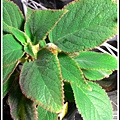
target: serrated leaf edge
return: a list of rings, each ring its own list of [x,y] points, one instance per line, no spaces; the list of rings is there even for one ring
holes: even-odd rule
[[[33,101],[32,100],[33,104],[32,105],[35,118],[34,119],[34,120],[38,120],[37,119],[36,106],[35,105]],[[8,100],[8,104],[10,108],[10,115],[14,120],[14,116],[12,114],[12,107],[10,101],[11,100]],[[10,97],[8,95],[9,98],[7,99],[10,99]],[[16,120],[18,120],[17,118]],[[25,97],[25,96],[24,95],[24,97]],[[26,97],[26,99],[27,99],[27,98]]]
[[[75,56],[73,59],[77,62],[78,66],[82,69],[91,70],[98,70],[111,71],[117,70],[117,68],[113,69],[100,68],[92,68],[80,67],[79,63],[74,59],[78,56]],[[101,53],[93,51],[80,51],[83,52],[89,52],[93,53],[106,54],[114,58],[115,58],[115,57],[107,53]]]
[[[19,11],[21,16],[22,16],[22,17],[24,21],[24,16],[22,12],[18,6],[19,5],[16,5],[13,1],[5,0],[7,1],[2,1],[5,2],[11,3],[15,6],[16,6]]]
[[[72,89],[73,90],[73,95],[74,95],[75,103],[79,113],[83,119],[84,120],[84,118],[83,115],[81,113],[76,102],[76,99],[74,94],[74,90]],[[98,83],[92,82],[93,83],[99,86],[102,90],[104,91],[105,94],[108,96],[104,89],[102,89],[102,87],[96,83]],[[109,100],[111,105],[112,103],[109,97],[108,97]],[[113,107],[112,107],[113,110]],[[71,87],[72,88],[72,86]],[[78,86],[80,88],[80,87]],[[91,82],[91,81],[90,81]]]
[[[42,10],[43,11],[54,11],[52,12],[57,11],[64,11],[60,17],[59,18],[54,24],[46,33],[41,40],[45,40],[47,36],[54,28],[61,19],[68,11],[67,9],[56,10],[48,9],[46,10]],[[39,10],[36,10],[34,11],[33,12],[28,18],[25,22],[24,27],[24,31],[26,31],[25,28],[26,25],[28,20],[31,19],[32,14],[33,14],[37,11]],[[39,42],[36,44],[40,43],[40,39]],[[26,32],[25,33],[26,35]],[[31,42],[32,42],[32,41],[31,40]],[[40,11],[41,11],[41,10],[40,10]]]
[[[52,31],[59,21],[62,19],[62,18],[68,11],[67,9],[62,9],[62,11],[64,11],[64,12],[54,24],[51,29],[50,29],[46,32],[45,36],[42,38],[42,40],[45,40],[46,39],[46,37]],[[57,11],[57,10],[54,10],[54,11]],[[58,11],[60,11],[59,9]],[[52,11],[53,11],[53,10]]]
[[[107,76],[104,75],[104,76],[100,78],[95,80],[96,79],[90,79],[85,76],[84,71],[83,73],[86,80],[95,81],[99,81],[105,78],[107,78],[114,72],[112,70],[108,70],[110,71],[110,74]],[[86,70],[92,70],[90,69],[83,69]],[[106,69],[105,71],[107,71]],[[81,70],[82,70],[82,69],[81,68]]]
[[[12,34],[17,40],[17,41],[21,43],[21,45],[25,46],[27,43],[31,43],[30,40],[30,39],[27,34],[17,28],[7,25],[3,20],[3,22],[9,29],[11,33],[8,34]],[[21,33],[24,34],[24,35],[26,39],[26,41],[25,39],[26,43],[22,43],[19,39],[17,36],[16,38],[16,36],[12,31],[11,29],[15,29]]]
[[[102,45],[102,44],[112,38],[116,35],[118,34],[116,33],[112,33],[113,35],[112,36],[108,35],[110,36],[106,38],[101,44],[97,45],[93,46],[95,47],[88,48],[81,50],[73,50],[72,52],[77,52],[86,51],[91,50]],[[75,0],[71,2],[64,6],[63,9],[67,9],[68,6],[76,3],[76,2],[80,2],[80,0]],[[113,28],[113,31],[117,31],[117,26]],[[116,4],[118,3],[116,1],[112,1]],[[63,52],[72,53],[70,52],[69,52],[65,51]],[[78,30],[74,31],[73,33],[77,31]],[[62,49],[60,50],[64,51]],[[70,34],[71,34],[71,33],[70,32]],[[64,37],[64,36],[63,35],[63,37]],[[60,39],[61,39],[61,38],[60,37]],[[58,39],[58,41],[59,41],[59,40]]]
[[[26,95],[26,93],[22,90],[21,85],[20,88],[22,92],[23,95],[29,99],[34,102],[38,105],[42,107],[42,108],[47,110],[48,111],[55,113],[59,113],[62,109],[58,111],[50,110],[52,109],[48,108],[42,103],[37,100],[34,99]],[[63,87],[64,85],[61,74],[61,69],[59,68],[59,64],[57,56],[55,55],[49,50],[56,58],[57,63],[58,67],[58,71],[60,75],[59,78],[60,76],[61,84],[62,98],[62,105],[64,105],[64,95],[63,90],[64,88]],[[44,49],[43,47],[42,49]],[[20,80],[19,83],[20,84]]]
[[[3,84],[9,79],[11,75],[14,71],[19,63],[19,61],[15,61],[13,64],[16,62],[16,63],[12,71],[11,71],[7,77],[3,82]]]
[[[91,89],[91,88],[88,84],[86,78],[85,80],[84,74],[78,64],[73,58],[66,53],[63,54],[65,54],[69,57],[70,57],[70,60],[71,58],[74,62],[77,68],[79,69],[81,76],[83,79],[86,85],[88,85],[88,89],[92,90]],[[70,83],[70,81],[65,79],[64,81],[65,81],[71,84],[74,84],[80,87],[79,85],[74,82],[71,81]]]

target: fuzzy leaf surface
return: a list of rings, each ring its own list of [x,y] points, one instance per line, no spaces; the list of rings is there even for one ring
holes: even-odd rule
[[[16,41],[16,40],[12,35],[8,34],[6,35],[4,35],[3,38],[3,59],[2,57],[3,61],[3,81],[7,79],[9,75],[15,67],[17,63],[18,60],[22,57],[23,53],[24,53],[22,49],[24,48]]]
[[[100,53],[88,51],[86,52],[80,52],[79,56],[78,56],[74,58],[77,63],[79,64],[80,68],[95,70],[113,70],[117,69],[117,59],[111,55],[104,53]]]
[[[28,19],[35,10],[28,7],[27,9],[26,20]]]
[[[112,72],[113,71],[100,70],[92,70],[86,69],[82,69],[82,71],[87,79],[92,80],[100,80],[106,77],[110,77],[109,76]]]
[[[9,33],[13,34],[18,41],[23,45],[24,45],[28,42],[30,42],[30,39],[25,33],[18,29],[14,27],[12,27],[8,25],[4,22],[3,21],[3,26],[6,26],[7,30],[9,30]]]
[[[8,102],[10,106],[10,110],[11,109],[10,113],[13,119],[14,118],[16,120],[20,119],[23,120],[36,120],[37,117],[35,113],[35,108],[36,110],[35,106],[36,107],[31,100],[27,99],[22,93],[18,84],[18,83],[15,82],[14,85],[11,90],[8,98]]]
[[[25,30],[26,34],[30,37],[32,43],[33,41],[33,44],[37,44],[40,40],[42,40],[46,38],[46,36],[55,25],[60,20],[63,15],[64,14],[65,14],[67,10],[58,10],[54,11],[50,10],[38,10],[34,12],[33,12],[29,18],[30,19],[27,19],[25,26]]]
[[[4,67],[3,65],[3,83],[7,80],[8,80],[11,75],[14,71],[16,67],[18,64],[18,62],[16,61],[12,63],[7,65],[7,66]]]
[[[45,48],[38,52],[38,56],[36,60],[28,63],[27,61],[23,66],[22,71],[20,77],[20,84],[22,91],[26,96],[34,101],[35,101],[40,105],[49,110],[55,112],[59,112],[62,108],[63,99],[62,92],[62,83],[60,75],[60,72],[58,64],[57,56],[55,55],[47,49]]]
[[[92,91],[87,90],[83,88],[79,87],[74,84],[71,84],[71,88],[72,87],[75,99],[76,105],[84,120],[113,120],[112,113],[112,106],[108,97],[105,91],[98,85],[94,83],[90,82],[87,83],[92,87]]]
[[[40,106],[37,107],[37,113],[38,111],[37,115],[38,113],[38,120],[57,120],[57,114],[55,113],[50,112],[44,109]]]
[[[3,92],[2,96],[3,94],[3,99],[5,97],[9,90],[10,90],[15,79],[15,76],[11,75],[11,76],[8,80],[3,83],[3,89],[2,94]]]
[[[79,86],[84,87],[86,87],[86,89],[90,88],[86,85],[86,82],[83,77],[83,74],[81,70],[77,64],[72,58],[67,55],[63,53],[60,53],[58,57],[60,62],[60,66],[62,74],[63,79],[67,81],[68,82],[76,84]]]
[[[31,56],[34,57],[34,55],[31,45],[29,43],[25,46],[24,47],[24,51]]]
[[[52,31],[50,34],[49,39],[50,37],[50,41],[57,45],[60,49],[66,52],[70,52],[86,50],[93,48],[100,45],[101,44],[106,40],[112,36],[117,33],[117,28],[116,30],[117,24],[117,4],[114,2],[110,0],[79,0],[71,3],[64,7],[64,8],[68,10],[68,11],[56,26]]]
[[[24,18],[22,14],[22,13],[17,5],[10,1],[3,1],[3,20],[7,25],[20,29],[22,28],[24,22]],[[6,30],[8,29],[5,29],[5,32],[8,32],[10,32]],[[4,26],[3,29],[4,31]]]

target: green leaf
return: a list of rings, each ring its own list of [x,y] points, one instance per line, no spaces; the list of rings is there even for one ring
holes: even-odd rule
[[[24,18],[21,11],[20,11],[19,7],[12,2],[10,1],[3,1],[3,21],[8,25],[16,28],[21,29],[24,24]],[[8,30],[6,29],[5,29],[4,32],[10,32],[5,30]],[[4,30],[4,27],[3,28]]]
[[[112,71],[98,70],[92,70],[86,69],[82,69],[82,71],[87,79],[92,80],[101,80],[101,79],[109,77],[109,76],[112,72]]]
[[[3,21],[3,25],[5,25],[9,32],[9,33],[13,34],[18,41],[23,45],[26,45],[27,42],[30,42],[30,39],[25,33],[18,29],[10,26],[8,25],[4,22]]]
[[[3,83],[3,92],[2,90],[3,94],[3,98],[4,98],[11,88],[13,83],[15,79],[15,75],[11,75],[11,76],[8,80]]]
[[[40,43],[39,43],[41,48],[43,48],[48,45],[46,44],[45,40],[41,40]]]
[[[8,25],[4,23],[4,24],[7,28],[8,30],[9,28],[9,32],[13,34],[16,39],[24,46],[24,51],[33,57],[34,57],[36,53],[37,51],[38,53],[38,49],[36,52],[36,48],[35,46],[37,45],[32,45],[32,44],[29,37],[23,32],[16,28],[9,26]]]
[[[50,112],[44,109],[40,106],[37,107],[37,113],[38,111],[37,115],[38,113],[38,120],[57,120],[57,114],[55,113]]]
[[[86,52],[80,52],[79,56],[78,56],[74,58],[77,63],[79,64],[80,68],[95,70],[113,70],[117,69],[117,59],[111,55],[104,53],[100,53],[88,51]]]
[[[32,101],[26,98],[22,93],[18,84],[18,83],[15,82],[14,85],[11,90],[8,98],[8,102],[10,107],[10,113],[13,119],[18,120],[36,120],[37,116],[35,113],[36,106],[34,105]]]
[[[91,89],[89,87],[91,86],[87,86],[86,80],[84,80],[83,74],[81,70],[77,64],[74,60],[75,59],[73,59],[67,55],[63,53],[60,53],[58,57],[59,59],[61,69],[62,73],[62,75],[63,79],[67,81],[68,82],[76,84],[81,87],[86,87],[86,89]]]
[[[113,120],[112,115],[112,106],[108,97],[105,91],[98,85],[94,83],[90,82],[88,82],[91,87],[92,87],[92,91],[90,91],[86,89],[79,87],[74,84],[71,84],[72,89],[73,89],[76,105],[84,120]]]
[[[10,77],[11,71],[12,73],[14,69],[18,63],[18,60],[22,57],[24,53],[22,49],[23,49],[22,47],[16,40],[12,35],[8,34],[6,35],[4,35],[3,38],[3,59],[2,57],[3,61],[3,81],[4,81]]]
[[[35,10],[28,7],[27,8],[26,21],[28,19]]]
[[[7,63],[4,67],[3,65],[3,83],[8,80],[11,75],[14,71],[18,64],[18,62],[16,60],[15,62],[8,64]],[[4,59],[3,58],[3,60],[4,60]]]
[[[21,45],[24,45],[28,42],[30,42],[30,38],[23,32],[18,29],[14,28],[15,27],[10,27],[10,30],[12,33],[16,38],[18,40],[23,44]]]
[[[51,52],[45,48],[38,52],[38,56],[37,60],[28,63],[27,61],[24,65],[23,64],[22,71],[20,77],[20,84],[22,92],[29,98],[36,102],[40,105],[47,109],[48,110],[55,112],[60,112],[60,111],[62,108],[63,101],[62,84],[61,76],[59,68],[57,56],[56,56]]]
[[[34,12],[33,12],[29,18],[26,22],[25,27],[25,31],[26,33],[30,38],[34,45],[35,44],[36,44],[41,40],[45,39],[47,34],[49,33],[52,28],[53,30],[53,28],[58,22],[61,18],[66,12],[68,10],[54,10],[56,11],[48,10],[38,10]]]
[[[3,21],[3,34],[11,33],[11,31],[9,29],[7,24]]]
[[[26,44],[28,45],[24,46],[24,51],[30,55],[30,56],[34,57],[34,52],[33,54],[32,46],[30,44]]]
[[[117,24],[117,4],[114,2],[110,0],[79,0],[74,2],[73,2],[64,7],[66,9],[68,9],[68,11],[60,21],[55,27],[50,34],[50,41],[57,45],[60,49],[66,52],[71,52],[78,51],[87,50],[94,47],[98,46],[104,42],[104,41],[117,33],[117,28],[116,30]]]
[[[25,52],[27,53],[31,56],[36,59],[38,51],[39,51],[39,44],[33,45],[31,44],[33,43],[27,43],[26,47],[25,45],[24,48]]]

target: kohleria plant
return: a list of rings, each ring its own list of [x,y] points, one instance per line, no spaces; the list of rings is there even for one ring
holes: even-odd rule
[[[33,10],[29,8],[25,20],[21,12],[19,9],[14,3],[6,0],[3,0],[3,98],[8,92],[8,102],[10,107],[10,111],[11,115],[14,120],[56,120],[58,115],[60,120],[64,117],[63,108],[67,109],[65,102],[72,100],[72,95],[74,96],[74,100],[78,109],[84,120],[112,120],[112,107],[109,99],[105,91],[97,84],[92,81],[100,80],[105,77],[107,77],[111,74],[113,70],[117,69],[117,60],[112,56],[108,54],[94,52],[89,50],[96,47],[100,45],[108,39],[116,34],[117,20],[117,4],[110,0],[77,0],[67,5],[62,9],[58,10]],[[19,72],[16,68],[20,66],[19,64],[23,64]]]

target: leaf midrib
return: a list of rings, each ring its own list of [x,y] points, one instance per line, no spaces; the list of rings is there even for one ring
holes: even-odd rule
[[[86,29],[86,30],[90,27],[91,27],[91,26],[88,26],[88,27],[84,27],[85,28],[79,29],[75,31],[65,35],[59,38],[58,38],[58,40],[55,41],[54,43],[56,43],[59,42],[61,39],[65,38],[66,36],[69,36],[69,35],[73,34],[79,31],[82,31],[83,30]],[[98,16],[102,11],[105,11],[105,9],[104,9],[95,15],[94,18],[89,23],[89,25],[91,24],[92,21],[95,17]],[[92,26],[94,29],[95,27],[102,26],[102,25],[99,24],[97,25]],[[86,12],[89,13],[90,9],[94,9],[92,8],[93,6],[91,6],[91,8]],[[103,27],[107,27],[108,29],[111,29],[108,26],[103,26]],[[83,20],[84,16],[87,15],[85,14],[82,18],[81,21]],[[79,26],[81,26],[81,24]],[[109,13],[109,10],[108,10]],[[78,27],[81,28],[81,27]],[[102,5],[102,4],[101,4]],[[82,23],[82,22],[81,22]]]

